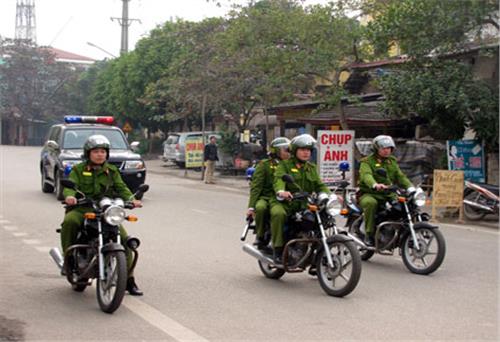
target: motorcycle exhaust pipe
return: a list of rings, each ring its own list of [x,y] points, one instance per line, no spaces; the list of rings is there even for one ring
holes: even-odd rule
[[[473,202],[469,200],[463,200],[463,203],[476,208],[484,210],[489,212],[493,212],[493,209],[489,207],[479,204],[475,202]]]
[[[53,248],[51,248],[49,252],[50,255],[53,259],[56,264],[59,268],[61,270],[62,270],[64,262],[64,259],[61,253],[57,247]]]
[[[271,263],[272,265],[273,261],[271,258],[270,258],[262,254],[259,250],[252,246],[248,244],[244,244],[243,247],[243,251],[244,251],[254,257],[264,262]]]

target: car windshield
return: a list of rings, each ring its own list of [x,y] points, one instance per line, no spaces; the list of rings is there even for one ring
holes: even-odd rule
[[[84,144],[86,140],[89,136],[98,134],[106,136],[110,142],[111,149],[127,149],[127,143],[124,138],[120,131],[111,129],[94,129],[69,129],[64,132],[63,145],[63,149],[82,149]]]

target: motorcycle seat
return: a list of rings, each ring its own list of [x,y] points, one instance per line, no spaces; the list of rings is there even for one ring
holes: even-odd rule
[[[499,187],[500,186],[496,185],[481,183],[474,183],[484,188],[498,196],[499,196]]]

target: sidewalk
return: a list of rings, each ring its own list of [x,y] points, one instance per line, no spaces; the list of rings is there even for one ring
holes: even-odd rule
[[[165,163],[158,157],[155,159],[150,159],[146,160],[147,171],[150,173],[162,175],[166,175],[202,182],[201,177],[201,171],[197,171],[193,169],[182,169],[171,163]],[[244,194],[249,194],[249,185],[245,177],[241,175],[236,176],[228,175],[221,175],[219,171],[215,171],[216,186],[228,187]],[[465,228],[469,227],[473,229],[481,227],[498,231],[499,229],[499,222],[489,218],[485,220],[474,222],[457,223],[458,218],[450,217],[438,217],[438,224],[444,224],[454,226],[461,226]],[[431,213],[431,207],[427,204],[421,211]]]
[[[172,163],[166,163],[157,157],[156,159],[149,159],[145,161],[146,163],[147,172],[150,173],[164,175],[168,175],[176,177],[188,179],[202,183],[202,175],[200,170],[190,169],[182,169]],[[241,175],[236,176],[228,175],[222,175],[219,171],[215,170],[215,178],[216,186],[224,186],[239,190],[243,193],[247,194],[249,190],[249,185],[245,177]]]

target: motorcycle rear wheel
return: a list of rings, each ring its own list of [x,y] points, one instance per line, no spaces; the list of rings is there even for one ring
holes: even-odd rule
[[[122,251],[121,251],[107,253],[104,257],[104,273],[105,279],[97,279],[97,297],[99,305],[102,311],[108,313],[113,313],[120,305],[123,299],[125,293],[127,281],[127,266],[125,253]]]
[[[329,296],[341,297],[345,296],[352,292],[358,284],[361,274],[361,260],[358,249],[353,241],[337,241],[329,244],[329,251],[332,257],[334,266],[333,269],[329,267],[326,255],[324,249],[320,251],[317,260],[317,277],[322,288]]]
[[[446,252],[446,246],[444,237],[438,229],[421,228],[415,231],[421,250],[417,251],[413,246],[413,239],[411,234],[408,234],[404,239],[402,243],[402,258],[405,265],[412,273],[427,275],[437,270],[443,262]],[[436,255],[434,258],[426,259],[426,256]],[[432,247],[436,244],[436,248]]]
[[[269,263],[265,262],[263,262],[259,260],[258,263],[260,268],[262,272],[267,278],[272,279],[279,279],[285,274],[285,270],[283,269],[272,267]]]
[[[481,210],[482,209],[476,208],[474,207],[464,203],[464,214],[467,219],[473,221],[482,219],[486,214],[487,213]],[[465,191],[464,198],[464,199],[469,200],[473,202],[479,202],[479,200],[482,196],[481,194],[475,191],[469,189]]]

